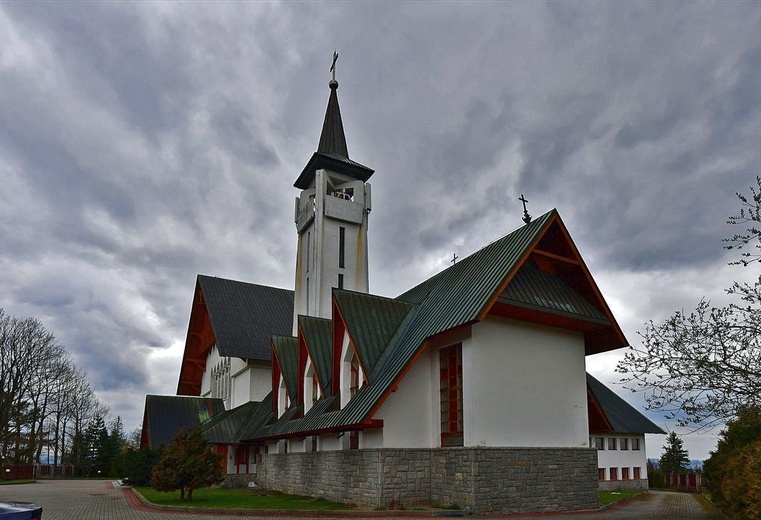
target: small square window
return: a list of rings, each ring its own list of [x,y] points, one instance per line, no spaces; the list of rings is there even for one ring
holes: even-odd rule
[[[621,468],[621,476],[622,480],[628,480],[630,479],[629,472],[629,468],[627,467],[623,467],[625,468]]]
[[[621,438],[620,441],[620,450],[627,450],[629,449],[629,445],[628,443],[629,439],[627,438]]]
[[[598,468],[598,480],[603,481],[605,480],[605,468]]]
[[[641,449],[640,446],[640,439],[638,438],[632,438],[631,441],[631,449],[637,451]]]
[[[610,479],[611,481],[618,480],[618,468],[614,467],[612,467],[609,469]]]
[[[595,447],[599,450],[605,450],[605,441],[604,437],[595,437],[594,439],[594,443]]]
[[[641,468],[639,467],[634,467],[633,470],[633,477],[636,481],[637,480],[641,479]]]
[[[617,439],[615,438],[608,438],[607,449],[610,450],[616,450],[617,448]]]

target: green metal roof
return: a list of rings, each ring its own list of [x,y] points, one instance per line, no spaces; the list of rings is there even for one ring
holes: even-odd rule
[[[248,440],[256,437],[256,433],[265,425],[274,419],[275,414],[273,411],[273,396],[271,391],[262,401],[260,404],[247,419],[245,423],[236,435],[239,440]]]
[[[333,289],[333,297],[339,309],[368,379],[371,383],[376,365],[400,325],[413,307],[412,303],[358,292]]]
[[[558,277],[543,271],[529,263],[525,263],[520,269],[500,296],[499,301],[552,313],[576,318],[603,324],[610,324],[608,318],[597,308]]]
[[[272,336],[272,344],[284,380],[290,397],[291,401],[295,401],[298,394],[298,338],[286,336]]]
[[[359,424],[363,422],[421,348],[426,339],[438,333],[476,320],[489,302],[495,298],[504,280],[528,252],[530,247],[558,213],[553,210],[528,224],[519,228],[464,259],[410,291],[403,294],[400,298],[419,299],[425,294],[419,305],[411,311],[403,331],[396,334],[378,361],[372,382],[361,387],[345,407],[332,416],[328,427],[338,427]]]
[[[312,362],[324,396],[330,396],[330,391],[332,372],[332,320],[322,318],[299,315],[298,318],[299,328],[304,339],[310,358]]]
[[[210,442],[220,444],[235,444],[240,440],[239,435],[242,429],[247,425],[247,421],[260,405],[260,402],[251,401],[216,416],[207,422],[203,424],[202,428],[204,435]]]

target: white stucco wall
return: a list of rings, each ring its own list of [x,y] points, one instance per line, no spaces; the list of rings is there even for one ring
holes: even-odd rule
[[[389,396],[375,415],[374,418],[383,420],[384,424],[380,440],[384,448],[427,448],[439,446],[438,405],[438,377],[433,382],[431,365],[432,359],[438,350],[430,350],[423,353],[399,384],[398,389]],[[378,433],[368,430],[366,439],[376,448],[378,443]],[[436,405],[435,413],[432,406],[435,399]]]
[[[488,317],[483,322],[473,325],[470,339],[462,342],[463,368],[464,446],[564,447],[589,446],[584,346],[582,334],[569,331],[498,318]]]
[[[591,434],[592,437],[605,437],[605,450],[598,450],[598,468],[605,469],[605,480],[610,480],[610,467],[618,468],[618,480],[622,479],[622,468],[628,467],[630,478],[633,478],[633,467],[640,467],[641,478],[647,478],[647,461],[645,441],[645,435],[602,434]],[[640,450],[632,450],[632,438],[638,438],[640,443]],[[617,450],[610,450],[607,441],[610,438],[615,438]],[[629,443],[628,450],[621,450],[621,438],[627,438]]]

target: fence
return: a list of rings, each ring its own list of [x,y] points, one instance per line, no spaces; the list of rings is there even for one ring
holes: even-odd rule
[[[681,490],[698,492],[702,485],[702,473],[688,473],[684,474],[663,474],[664,486]]]

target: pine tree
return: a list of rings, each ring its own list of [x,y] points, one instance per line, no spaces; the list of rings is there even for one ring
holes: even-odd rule
[[[682,473],[686,472],[690,461],[688,451],[684,449],[682,440],[672,431],[668,436],[666,440],[666,445],[663,447],[664,451],[660,459],[660,470],[664,473]]]
[[[221,481],[223,476],[220,457],[204,437],[199,426],[188,434],[184,429],[180,431],[166,448],[160,461],[153,469],[151,481],[151,486],[158,491],[169,491],[180,490],[180,497],[182,501],[192,501],[192,494],[194,489],[210,486]],[[187,500],[184,494],[187,490]]]

